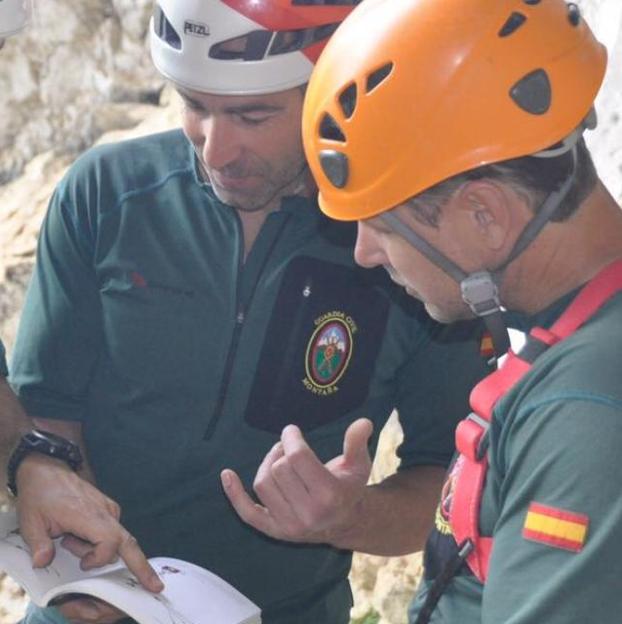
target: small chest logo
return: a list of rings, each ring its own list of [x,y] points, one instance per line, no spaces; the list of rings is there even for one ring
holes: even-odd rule
[[[339,311],[333,311],[321,316],[313,321],[316,327],[308,343],[305,356],[305,368],[306,376],[302,384],[312,393],[322,396],[328,396],[338,391],[337,382],[342,378],[348,367],[353,349],[353,337],[358,328],[352,318]]]
[[[192,20],[184,20],[184,34],[199,37],[205,37],[210,35],[210,31],[209,26],[203,23],[191,21]]]

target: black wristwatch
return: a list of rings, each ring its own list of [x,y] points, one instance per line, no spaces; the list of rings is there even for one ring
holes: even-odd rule
[[[36,452],[64,461],[75,471],[79,470],[83,460],[79,447],[72,442],[58,435],[37,429],[33,430],[23,435],[9,459],[7,467],[7,487],[12,496],[17,496],[17,488],[16,481],[17,471],[23,459],[31,452]]]

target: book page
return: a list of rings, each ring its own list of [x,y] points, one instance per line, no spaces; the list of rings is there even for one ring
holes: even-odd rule
[[[152,558],[150,562],[165,584],[165,590],[159,594],[153,594],[144,589],[122,562],[87,571],[80,570],[79,559],[60,545],[60,539],[55,540],[56,554],[51,564],[43,569],[33,569],[30,551],[20,535],[17,526],[17,517],[14,512],[0,513],[0,569],[5,571],[22,586],[38,606],[45,606],[53,599],[67,594],[80,593],[97,597],[117,607],[141,624],[261,624],[259,608],[224,580],[202,568],[187,562],[169,558]]]
[[[56,556],[48,567],[40,569],[33,569],[30,551],[20,535],[17,523],[17,516],[15,511],[0,513],[0,569],[4,571],[23,587],[37,605],[44,607],[48,600],[47,596],[56,587],[81,578],[96,576],[125,567],[122,562],[89,571],[82,571],[79,566],[79,559],[60,545],[60,538],[55,540]]]
[[[149,559],[166,585],[163,595],[172,605],[176,605],[185,619],[197,624],[260,624],[261,620],[259,608],[231,585],[213,573],[187,562],[166,558]]]
[[[257,606],[226,582],[210,572],[187,562],[169,558],[151,558],[150,562],[165,584],[165,590],[159,594],[152,594],[141,587],[135,577],[126,569],[116,571],[64,585],[63,593],[83,593],[97,597],[120,609],[141,624],[261,624],[260,611]]]

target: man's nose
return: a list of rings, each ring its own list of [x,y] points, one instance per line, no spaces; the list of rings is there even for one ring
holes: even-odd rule
[[[363,221],[358,221],[358,231],[354,253],[355,261],[361,266],[368,268],[386,264],[386,256],[379,242],[378,232]]]
[[[201,152],[202,159],[205,165],[211,169],[220,169],[232,162],[240,155],[240,144],[238,140],[237,133],[230,120],[225,117],[217,116],[211,116],[202,120],[201,125],[201,129],[203,141]]]

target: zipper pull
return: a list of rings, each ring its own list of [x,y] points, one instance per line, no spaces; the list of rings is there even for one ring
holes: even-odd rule
[[[236,317],[236,323],[237,325],[241,325],[244,323],[245,319],[245,313],[243,309],[239,309],[237,314]]]
[[[306,283],[304,287],[302,292],[302,296],[305,298],[309,298],[312,293],[312,280],[309,278]]]

